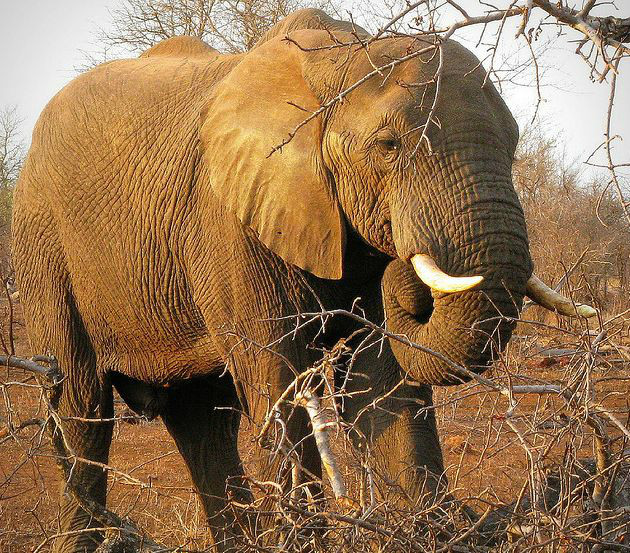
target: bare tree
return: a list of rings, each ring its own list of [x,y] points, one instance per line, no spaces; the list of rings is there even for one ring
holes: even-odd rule
[[[490,3],[480,0],[381,0],[377,3],[366,0],[354,0],[351,7],[357,16],[352,18],[372,32],[373,38],[367,43],[385,36],[398,35],[424,36],[435,42],[433,47],[437,53],[443,41],[452,37],[463,39],[476,50],[488,72],[488,76],[501,88],[506,83],[528,84],[536,87],[538,99],[534,112],[534,119],[543,98],[543,69],[550,44],[569,45],[584,63],[585,71],[595,85],[607,85],[609,89],[608,109],[602,115],[602,129],[593,129],[603,135],[603,141],[585,162],[608,173],[604,194],[611,191],[617,200],[623,217],[630,224],[630,158],[616,129],[615,105],[622,102],[617,96],[617,81],[630,56],[630,13],[625,2],[620,4],[625,13],[621,13],[614,0],[562,0],[555,2],[544,0],[500,0]],[[377,78],[409,57],[376,68],[370,78]],[[345,97],[347,93],[343,92],[320,110],[317,115]],[[441,77],[439,69],[434,78],[438,88]],[[428,52],[424,49],[412,55],[424,55]],[[356,82],[348,88],[355,89]],[[592,106],[584,106],[586,112]]]
[[[195,36],[207,42],[218,49],[230,53],[234,53],[249,50],[268,29],[291,12],[306,6],[304,0],[123,0],[120,5],[111,11],[112,24],[111,29],[100,28],[98,42],[106,55],[126,50],[136,53],[143,51],[160,41],[174,36],[183,35]],[[315,7],[324,7],[331,6],[330,0],[320,0],[311,5]]]
[[[22,121],[15,106],[9,106],[0,110],[0,185],[3,189],[12,188],[16,181],[24,158],[24,145],[20,139],[19,131]]]
[[[18,177],[25,155],[25,147],[20,137],[20,126],[22,122],[14,105],[0,109],[0,229],[4,229],[10,221],[11,203],[13,188]]]
[[[603,178],[581,170],[576,162],[568,162],[560,140],[554,138],[537,124],[523,127],[513,171],[514,184],[521,199],[528,223],[530,244],[537,271],[548,282],[560,282],[567,268],[577,263],[574,293],[610,312],[615,311],[622,297],[624,302],[628,295],[630,244],[630,228],[612,191]]]

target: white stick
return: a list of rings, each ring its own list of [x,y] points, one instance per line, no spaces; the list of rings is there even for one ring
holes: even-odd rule
[[[308,389],[297,394],[296,401],[305,408],[310,418],[313,429],[313,432],[321,459],[332,486],[333,492],[337,500],[348,500],[348,493],[335,457],[330,447],[330,442],[328,428],[335,425],[337,423],[327,420],[325,409],[322,409],[319,397]]]

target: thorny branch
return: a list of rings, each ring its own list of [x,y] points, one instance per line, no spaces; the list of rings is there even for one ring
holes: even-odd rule
[[[445,499],[432,507],[396,507],[381,499],[393,484],[380,480],[377,468],[354,452],[346,438],[351,429],[338,412],[347,392],[330,378],[339,364],[358,353],[341,348],[324,353],[324,362],[299,373],[279,398],[269,398],[269,414],[258,434],[258,441],[265,444],[265,436],[277,424],[281,437],[273,453],[286,456],[300,471],[293,444],[284,442],[285,407],[307,407],[336,499],[360,497],[357,502],[338,502],[342,512],[319,502],[316,510],[306,500],[296,477],[288,490],[277,481],[249,481],[265,493],[250,505],[230,504],[238,515],[260,509],[263,499],[273,499],[276,521],[269,540],[244,531],[242,550],[270,551],[299,550],[308,542],[312,551],[329,550],[329,545],[359,550],[362,545],[388,550],[487,551],[497,549],[484,545],[507,532],[512,538],[511,551],[541,551],[559,545],[599,551],[630,551],[630,471],[628,464],[630,436],[627,397],[628,344],[620,342],[627,330],[627,311],[601,322],[594,333],[586,329],[569,329],[535,321],[521,321],[521,334],[496,364],[495,374],[480,376],[425,347],[388,332],[387,326],[373,323],[354,310],[320,311],[296,316],[296,329],[337,317],[349,317],[366,330],[367,347],[376,347],[385,339],[398,340],[415,349],[437,357],[459,375],[472,381],[455,392],[438,392],[434,407],[444,427],[454,429],[448,438],[465,436],[452,447],[461,456],[450,489],[464,503],[483,507],[483,516],[463,522],[457,503]],[[521,16],[517,34],[531,41],[541,27],[527,29],[535,13],[544,13],[548,24],[580,33],[577,50],[599,81],[609,79],[610,93],[603,147],[611,183],[628,223],[630,219],[624,181],[617,171],[628,164],[615,163],[612,146],[621,140],[612,131],[617,78],[630,52],[630,18],[592,16],[596,9],[609,7],[609,3],[587,0],[579,10],[565,3],[540,0],[510,2],[507,10],[488,6],[482,15],[473,15],[452,0],[444,2],[457,12],[458,21],[438,28],[435,3],[425,0],[408,4],[376,30],[371,39],[332,44],[336,48],[366,48],[387,36],[400,35],[405,18],[414,17],[414,31],[423,38],[422,46],[407,55],[381,65],[321,105],[296,127],[269,155],[285,147],[304,124],[325,113],[370,79],[387,79],[395,67],[418,56],[433,60],[444,42],[461,29],[480,27],[482,36],[490,24]],[[23,446],[30,431],[32,446],[17,449],[25,456],[0,484],[1,501],[10,496],[13,477],[26,462],[36,465],[44,427],[64,425],[52,401],[46,400],[46,413],[22,418],[11,397],[11,390],[37,391],[44,398],[63,384],[63,376],[53,357],[40,356],[29,359],[15,357],[12,343],[0,363],[9,369],[36,374],[41,381],[5,379],[0,386],[4,402],[5,420],[0,420],[0,446]],[[109,465],[93,463],[74,454],[59,431],[53,444],[71,494],[100,522],[102,531],[112,533],[110,544],[121,538],[132,540],[131,548],[166,551],[129,520],[93,503],[70,485],[73,463],[92,463],[143,490],[156,493],[151,484]],[[514,478],[521,475],[511,465],[522,450],[526,477],[516,501],[487,486],[488,478],[502,471]],[[537,332],[554,332],[573,344],[558,359],[544,356],[527,329],[534,327]],[[541,358],[555,362],[553,375],[524,375],[523,365]],[[241,47],[218,28],[211,29],[233,51]],[[481,482],[479,493],[466,492],[459,479]],[[44,529],[38,550],[43,549],[58,536]],[[350,460],[340,458],[334,439],[340,439],[350,452]],[[193,35],[206,28],[209,14],[200,12]],[[169,34],[160,20],[149,13],[160,36]],[[498,77],[493,67],[499,33],[490,60],[489,74]],[[365,409],[380,409],[387,393]],[[439,85],[442,63],[429,83]],[[433,117],[437,94],[426,124],[437,123]],[[430,26],[422,28],[420,20],[429,13]],[[478,400],[478,410],[461,406]],[[427,406],[418,406],[418,417],[426,412]],[[425,125],[419,143],[427,137]],[[337,437],[326,431],[336,427]],[[367,485],[369,493],[356,492]],[[593,461],[584,452],[591,448]]]
[[[527,514],[518,515],[517,522],[504,525],[507,531],[521,540],[529,541],[531,537],[542,546],[548,541],[550,533],[558,531],[576,538],[593,540],[604,548],[618,549],[615,544],[626,542],[628,521],[626,507],[618,508],[629,500],[627,487],[629,483],[627,453],[623,448],[623,438],[630,436],[628,429],[596,396],[594,376],[599,369],[601,352],[609,338],[610,329],[601,328],[593,338],[590,333],[579,335],[584,341],[584,348],[568,351],[575,359],[575,366],[564,384],[547,383],[515,384],[515,377],[507,373],[506,378],[480,376],[450,362],[452,368],[473,381],[480,390],[475,393],[497,393],[507,401],[505,410],[501,413],[496,411],[492,419],[503,421],[515,435],[528,460],[528,493],[526,501],[519,501],[513,508],[518,511],[519,502]],[[577,485],[573,479],[570,488],[561,493],[570,494],[565,500],[549,481],[557,477],[550,473],[547,467],[554,448],[567,438],[566,432],[578,434],[577,427],[590,428],[596,460],[590,465],[574,459],[580,467],[579,472],[587,502],[585,508],[592,518],[586,527],[584,515],[567,514],[575,508],[573,497]],[[540,448],[541,430],[537,425],[529,426],[529,415],[523,412],[523,396],[536,397],[553,396],[559,398],[568,412],[568,426],[560,425],[558,435],[547,441],[547,446]],[[296,324],[301,327],[333,317],[348,317],[364,326],[371,333],[399,341],[449,362],[438,354],[418,344],[411,343],[406,337],[393,335],[384,326],[376,325],[354,311],[333,310],[314,313],[303,313],[296,317]],[[277,412],[278,404],[287,400],[306,381],[313,376],[313,368],[298,376],[271,410]],[[612,438],[602,418],[606,417],[612,422],[622,439],[622,450],[613,444],[619,444],[619,438]],[[564,519],[549,515],[567,509]],[[622,466],[624,475],[620,480],[617,473]],[[522,524],[523,516],[532,523]],[[445,548],[455,543],[449,540]],[[534,411],[534,419],[538,418],[538,412]],[[262,430],[269,429],[266,423]]]
[[[610,83],[611,91],[605,127],[605,139],[602,144],[607,158],[606,165],[626,219],[630,225],[629,201],[617,169],[628,164],[614,162],[612,144],[621,138],[613,135],[611,129],[613,106],[617,81],[622,61],[630,57],[630,48],[626,45],[630,40],[630,17],[598,16],[592,15],[595,10],[608,8],[613,4],[597,0],[585,2],[580,10],[568,6],[565,2],[552,3],[545,0],[528,0],[519,5],[518,0],[510,1],[508,7],[503,9],[480,2],[478,7],[487,10],[480,15],[473,15],[451,0],[440,4],[426,0],[408,4],[378,28],[370,39],[366,40],[357,36],[350,42],[339,40],[331,33],[332,44],[320,48],[328,50],[346,48],[348,52],[364,50],[370,60],[370,46],[374,41],[393,36],[415,36],[419,43],[415,51],[380,65],[373,64],[373,70],[323,103],[292,129],[282,141],[271,149],[269,156],[279,151],[290,142],[300,129],[315,118],[323,116],[338,103],[344,101],[350,93],[371,79],[386,81],[394,68],[414,58],[430,60],[439,51],[441,60],[441,44],[463,29],[480,28],[480,41],[489,25],[499,22],[494,42],[489,48],[491,52],[488,73],[501,84],[502,79],[495,70],[494,62],[499,43],[503,41],[503,26],[509,18],[522,17],[516,36],[524,39],[534,70],[539,105],[542,100],[539,54],[531,47],[544,26],[556,25],[560,34],[567,28],[581,35],[576,51],[585,61],[601,83],[611,72]],[[427,127],[432,124],[440,125],[434,113],[439,94],[439,85],[443,69],[443,63],[439,63],[432,80],[424,84],[437,84],[433,104],[411,157],[416,155],[421,144],[426,141],[429,154],[432,150],[427,135]],[[436,22],[442,13],[447,13],[449,8],[454,9],[460,18],[447,26],[439,26]],[[543,20],[527,31],[533,13],[542,14]],[[407,21],[410,17],[416,22],[429,22],[427,26],[417,26]],[[304,50],[308,51],[288,36],[284,39]],[[591,46],[590,52],[585,55],[584,50],[587,45]],[[343,64],[349,59],[349,55],[339,64]]]
[[[489,427],[482,435],[501,441],[500,449],[488,443],[480,454],[477,468],[459,464],[465,473],[490,469],[502,448],[511,451],[511,460],[519,447],[526,453],[528,477],[519,500],[505,505],[487,491],[462,497],[462,488],[452,488],[461,504],[445,496],[429,507],[396,507],[381,497],[391,484],[385,483],[369,459],[352,452],[348,461],[339,456],[339,439],[351,453],[353,449],[346,437],[353,427],[338,412],[347,392],[334,383],[334,372],[343,366],[348,380],[354,378],[351,361],[358,353],[345,341],[326,353],[320,363],[297,374],[284,393],[270,403],[267,420],[260,427],[257,440],[265,446],[269,432],[275,427],[280,431],[273,454],[285,456],[303,478],[292,476],[291,484],[285,488],[281,478],[264,482],[248,478],[254,488],[263,491],[251,505],[232,501],[229,507],[245,528],[261,509],[277,513],[273,529],[259,534],[248,529],[239,539],[243,551],[268,550],[270,536],[292,551],[308,542],[325,549],[331,540],[354,548],[367,543],[392,550],[490,551],[497,540],[507,546],[502,535],[512,535],[514,552],[525,546],[540,552],[555,538],[615,550],[627,549],[630,471],[626,449],[630,432],[606,399],[610,392],[601,393],[602,368],[607,366],[619,318],[614,316],[594,334],[574,331],[566,334],[577,339],[574,349],[561,351],[572,359],[562,380],[549,382],[534,377],[529,382],[507,352],[496,366],[497,374],[479,376],[450,361],[451,367],[473,381],[459,392],[460,398],[440,394],[434,406],[418,405],[418,417],[430,407],[457,426],[460,415],[445,417],[446,412],[468,397],[495,397]],[[134,523],[90,501],[72,487],[72,464],[90,461],[76,457],[66,443],[54,402],[48,399],[46,419],[55,421],[57,429],[53,443],[70,492],[95,518],[109,538],[102,549],[124,541],[132,551],[169,551],[146,536]],[[314,475],[303,471],[294,453],[296,444],[288,443],[284,428],[291,410],[306,406],[311,412],[312,430],[325,460],[327,479],[338,502],[336,509],[304,494],[303,477],[314,479]],[[366,330],[360,348],[377,346],[384,338],[395,339],[430,354],[436,353],[363,318],[358,302],[351,311],[340,310],[298,314],[297,325],[321,324],[333,317],[349,317]],[[8,356],[2,359],[16,370],[26,370],[47,381],[45,396],[63,384],[63,378],[51,356],[27,360]],[[7,436],[19,443],[28,428],[42,429],[42,420],[13,424]],[[590,434],[596,459],[584,461],[577,455]],[[470,519],[461,508],[470,503],[484,506],[482,516]],[[148,490],[147,484],[127,474],[127,483]],[[539,406],[531,410],[532,400],[552,407],[549,415]],[[369,493],[357,493],[357,480],[369,486]],[[563,442],[565,446],[564,461],[554,461]],[[56,538],[52,532],[39,545],[40,550]],[[101,465],[121,477],[125,474],[113,467]],[[381,409],[378,398],[370,408]],[[463,443],[462,455],[472,447]],[[11,382],[1,385],[5,391]]]

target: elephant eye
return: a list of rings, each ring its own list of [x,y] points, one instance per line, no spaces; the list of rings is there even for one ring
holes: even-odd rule
[[[394,137],[388,137],[377,140],[377,144],[380,150],[384,153],[390,155],[397,152],[401,148],[401,143],[399,139]]]

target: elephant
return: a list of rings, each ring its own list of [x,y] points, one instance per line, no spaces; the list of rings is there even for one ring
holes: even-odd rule
[[[358,297],[365,319],[386,326],[389,338],[353,357],[352,375],[338,369],[347,391],[341,414],[356,430],[355,440],[380,471],[415,499],[444,485],[444,467],[432,405],[432,386],[458,384],[485,370],[509,339],[526,294],[551,309],[570,314],[575,307],[533,277],[524,213],[512,184],[511,169],[518,137],[518,125],[475,56],[452,39],[437,45],[423,36],[371,37],[359,27],[310,8],[295,12],[270,30],[248,53],[224,55],[194,37],[172,37],[135,58],[105,63],[75,78],[48,103],[35,126],[31,148],[14,194],[13,259],[32,350],[54,355],[64,376],[57,406],[64,438],[76,460],[72,480],[92,501],[105,506],[108,456],[113,429],[113,389],[135,411],[150,418],[161,417],[185,461],[204,508],[218,551],[233,547],[230,513],[224,509],[228,492],[243,502],[252,500],[236,443],[242,413],[259,425],[297,373],[318,362],[322,351],[345,339],[351,345],[360,323],[349,317],[333,316],[323,329],[307,325],[295,331],[296,315],[353,308]],[[73,532],[98,526],[74,497],[62,491],[60,501],[61,534],[54,543],[54,552],[93,551],[102,538],[98,531]],[[294,411],[287,430],[306,470],[321,476],[321,462],[305,410]],[[588,306],[577,306],[580,315],[590,315]],[[376,409],[373,399],[386,396]]]

